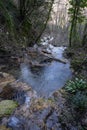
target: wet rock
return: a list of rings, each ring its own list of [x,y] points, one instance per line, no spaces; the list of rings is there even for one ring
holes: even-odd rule
[[[37,95],[36,91],[32,90],[32,88],[28,85],[25,83],[14,81],[16,82],[14,82],[10,84],[12,88],[16,89],[17,92],[15,94],[15,101],[16,99],[19,103],[24,105],[25,104],[27,106],[29,106],[31,99],[38,97],[37,96]]]
[[[3,110],[6,108],[6,112],[0,117],[6,116],[10,114],[15,110],[13,115],[8,119],[5,120],[5,118],[2,119],[2,125],[5,125],[10,127],[14,130],[62,130],[61,124],[59,118],[59,114],[61,114],[61,109],[64,109],[64,105],[65,101],[64,96],[66,95],[64,91],[56,91],[51,98],[47,99],[43,98],[37,98],[37,95],[35,91],[33,90],[32,90],[31,86],[30,86],[25,83],[20,82],[15,80],[13,80],[10,82],[8,82],[10,78],[10,74],[9,76],[8,74],[5,76],[1,75],[0,81],[4,83],[4,78],[7,83],[4,86],[2,83],[3,88],[1,91],[1,98],[6,98],[4,99],[11,98],[14,92],[17,97],[13,99],[17,100],[19,102],[18,100],[22,100],[23,98],[23,104],[19,104],[21,105],[16,109],[15,109],[17,106],[14,108],[13,107],[15,105],[12,105],[12,111],[10,108],[8,109],[9,106],[7,104],[5,108],[5,105]],[[6,113],[9,111],[10,110],[10,113]],[[9,93],[12,94],[12,95],[9,95]],[[13,78],[10,79],[14,79],[14,76]],[[8,76],[9,78],[7,78]]]
[[[48,127],[52,128],[53,126],[59,122],[58,119],[58,115],[54,112],[52,113],[51,114],[47,120],[47,123],[46,123]]]
[[[1,123],[1,124],[6,126],[8,121],[8,117],[3,117]]]
[[[62,109],[64,108],[64,105],[66,101],[65,96],[66,96],[66,92],[62,89],[59,89],[61,90],[55,91],[52,96],[52,97],[55,101],[56,105],[58,109],[58,113],[60,114]]]
[[[37,124],[30,122],[29,122],[27,127],[25,127],[25,130],[41,130]]]
[[[8,86],[8,84],[16,80],[14,78],[13,76],[6,73],[0,72],[0,92],[2,92],[4,87],[7,86]]]
[[[82,120],[82,127],[83,125],[86,130],[87,128],[87,116],[83,119]]]
[[[49,107],[45,109],[40,113],[39,119],[40,117],[40,120],[43,120],[46,124],[47,119],[50,117],[53,112],[53,109],[50,107]]]
[[[11,114],[13,110],[17,107],[17,103],[11,100],[6,100],[8,99],[12,99],[18,101],[18,102],[20,106],[18,107],[20,108],[15,111],[15,115],[22,116],[26,117],[29,116],[29,107],[32,99],[33,100],[35,98],[37,98],[37,95],[35,91],[33,90],[32,89],[30,86],[25,83],[20,82],[15,80],[14,77],[6,73],[1,72],[0,75],[1,78],[0,79],[1,84],[0,85],[0,96],[1,100],[4,100],[0,102],[0,117],[3,117]]]
[[[24,117],[24,118],[28,117],[30,113],[29,112],[29,108],[32,101],[32,100],[37,98],[37,95],[35,91],[33,90],[32,89],[32,88],[25,83],[14,81],[16,82],[13,82],[10,84],[12,88],[16,89],[17,91],[18,92],[14,95],[16,96],[14,99],[19,102],[19,106],[20,105],[18,109],[17,108],[14,114],[17,116]]]
[[[17,102],[10,100],[4,100],[0,102],[0,118],[8,115],[12,114],[12,113],[18,105]]]
[[[22,120],[20,120],[16,117],[15,116],[11,117],[8,121],[8,126],[12,128],[13,129],[18,129],[22,128],[24,121]]]
[[[28,119],[27,124],[24,125],[24,128],[27,128],[24,130],[28,129],[32,130],[35,129],[36,126],[37,130],[62,130],[61,125],[59,122],[57,113],[55,113],[55,109],[54,109],[50,107],[47,108],[43,110],[39,111],[38,111],[34,113],[33,112],[31,117],[30,115],[29,121]]]
[[[4,78],[9,79],[13,81],[14,81],[14,77],[13,76],[9,74],[4,72],[0,72],[0,78]],[[9,80],[9,82],[10,82],[10,81]]]
[[[17,81],[10,83],[11,87],[17,89],[17,90],[21,90],[27,92],[28,91],[32,91],[32,88],[28,85],[25,83]]]
[[[23,91],[18,89],[17,86],[19,86],[19,87],[21,86],[17,84],[20,84],[16,82],[15,78],[11,75],[7,73],[0,72],[0,78],[1,76],[0,81],[0,98],[1,100],[10,99],[10,100],[13,99],[19,102],[20,103],[22,103],[23,102],[25,98],[24,95],[25,95]],[[26,85],[21,85],[23,86],[24,86]]]

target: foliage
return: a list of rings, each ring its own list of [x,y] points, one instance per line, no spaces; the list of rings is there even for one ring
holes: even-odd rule
[[[4,16],[5,23],[7,24],[7,27],[11,30],[8,32],[12,33],[13,31],[16,37],[16,39],[23,38],[21,39],[25,38],[28,44],[30,44],[37,41],[38,39],[36,38],[39,38],[43,32],[49,19],[50,13],[52,9],[52,7],[54,0],[44,1],[46,0],[35,0],[37,1],[33,0],[32,1],[30,0],[19,0],[17,4],[14,3],[14,0],[0,0],[0,16]]]
[[[78,92],[72,97],[71,102],[72,100],[72,104],[76,110],[82,111],[86,110],[87,106],[87,95],[85,95],[79,92]]]
[[[83,47],[85,44],[87,47],[87,21],[84,28],[83,36],[82,43]]]
[[[74,81],[70,80],[67,84],[66,86],[66,90],[69,92],[74,93],[80,90],[81,91],[87,89],[87,84],[85,80],[83,79],[75,78],[75,80]]]
[[[6,23],[12,33],[13,32],[13,28],[14,28],[14,22],[13,22],[13,19],[11,13],[8,11],[8,6],[11,6],[12,4],[10,0],[8,1],[8,4],[6,3],[6,1],[0,0],[0,11],[1,11],[1,13],[4,17],[6,21]],[[7,4],[7,5],[6,5]]]
[[[75,78],[75,80],[74,81],[70,80],[67,84],[66,87],[66,91],[70,92],[71,93],[73,94],[71,95],[70,96],[69,98],[71,106],[76,110],[79,112],[81,111],[82,113],[85,109],[86,111],[87,105],[87,92],[86,91],[87,87],[87,83],[84,79],[80,78]]]
[[[82,65],[83,61],[82,59],[74,58],[71,62],[71,64],[72,68],[76,71],[81,71],[83,67]]]
[[[82,23],[84,20],[85,16],[83,15],[83,11],[86,6],[87,8],[87,0],[69,0],[70,5],[70,9],[69,7],[68,12],[70,16],[70,20],[71,24],[70,33],[69,42],[71,47],[72,41],[73,36],[75,38],[77,35],[77,25],[78,23]]]

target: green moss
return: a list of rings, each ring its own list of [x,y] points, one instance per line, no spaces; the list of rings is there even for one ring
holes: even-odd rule
[[[16,107],[18,106],[17,102],[10,100],[4,100],[0,102],[0,118],[11,114]]]

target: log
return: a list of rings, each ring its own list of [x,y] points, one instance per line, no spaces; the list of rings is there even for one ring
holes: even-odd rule
[[[41,64],[37,62],[35,62],[35,63],[31,61],[27,62],[33,67],[43,67],[49,65],[47,64]]]
[[[60,62],[64,64],[68,63],[67,62],[63,60],[56,58],[51,55],[49,55],[46,53],[42,52],[41,54],[42,54],[52,60],[54,60],[58,62]]]

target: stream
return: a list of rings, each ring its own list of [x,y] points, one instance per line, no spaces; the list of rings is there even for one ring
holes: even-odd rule
[[[23,63],[23,65],[22,63],[20,67],[21,71],[21,74],[20,79],[24,82],[28,83],[37,93],[37,95],[38,95],[42,97],[46,97],[51,96],[53,92],[61,88],[65,85],[66,81],[70,79],[72,77],[72,73],[70,68],[70,64],[68,60],[63,57],[64,50],[67,48],[62,46],[60,47],[54,47],[53,45],[49,44],[47,47],[47,51],[52,53],[52,54],[54,57],[59,59],[66,60],[66,64],[60,63],[62,62],[53,61],[48,65],[41,67],[31,67],[27,64]],[[44,42],[41,44],[46,45],[46,43]]]
[[[62,46],[60,47],[56,47],[50,44],[47,43],[49,42],[42,42],[43,46],[46,46],[46,50],[49,54],[50,52],[54,58],[57,58],[63,61],[66,61],[66,64],[64,63],[53,60],[49,63],[51,64],[46,64],[46,66],[34,67],[30,66],[30,65],[25,63],[21,63],[20,68],[20,75],[18,79],[18,81],[22,81],[32,87],[37,93],[36,95],[39,97],[43,97],[48,98],[56,91],[63,87],[67,81],[68,80],[72,77],[72,72],[70,68],[70,64],[69,60],[68,60],[63,56],[64,50],[67,48]],[[37,113],[37,114],[33,116],[36,116],[36,121],[35,119],[33,123],[33,119],[28,119],[29,113],[30,115],[29,110],[30,102],[32,98],[31,96],[30,98],[28,92],[27,95],[25,93],[24,98],[24,104],[21,104],[19,108],[13,114],[9,119],[8,121],[8,125],[7,126],[12,128],[14,130],[42,130],[38,127],[37,122],[38,121],[39,123],[42,119],[43,121],[45,116],[51,128],[50,119],[51,118],[53,119],[53,123],[56,124],[57,122],[57,124],[59,123],[57,115],[58,114],[52,111],[54,110],[50,110],[51,108],[52,107],[45,109],[46,108],[42,109],[42,111],[42,115],[40,115],[41,113]],[[55,119],[57,119],[56,122],[56,123],[55,123]],[[24,97],[22,96],[23,97],[18,100],[20,100]],[[29,94],[32,95],[32,93]],[[59,126],[56,127],[59,128]],[[19,98],[20,94],[18,97]],[[38,120],[37,118],[38,115]],[[44,117],[42,118],[40,117]]]

